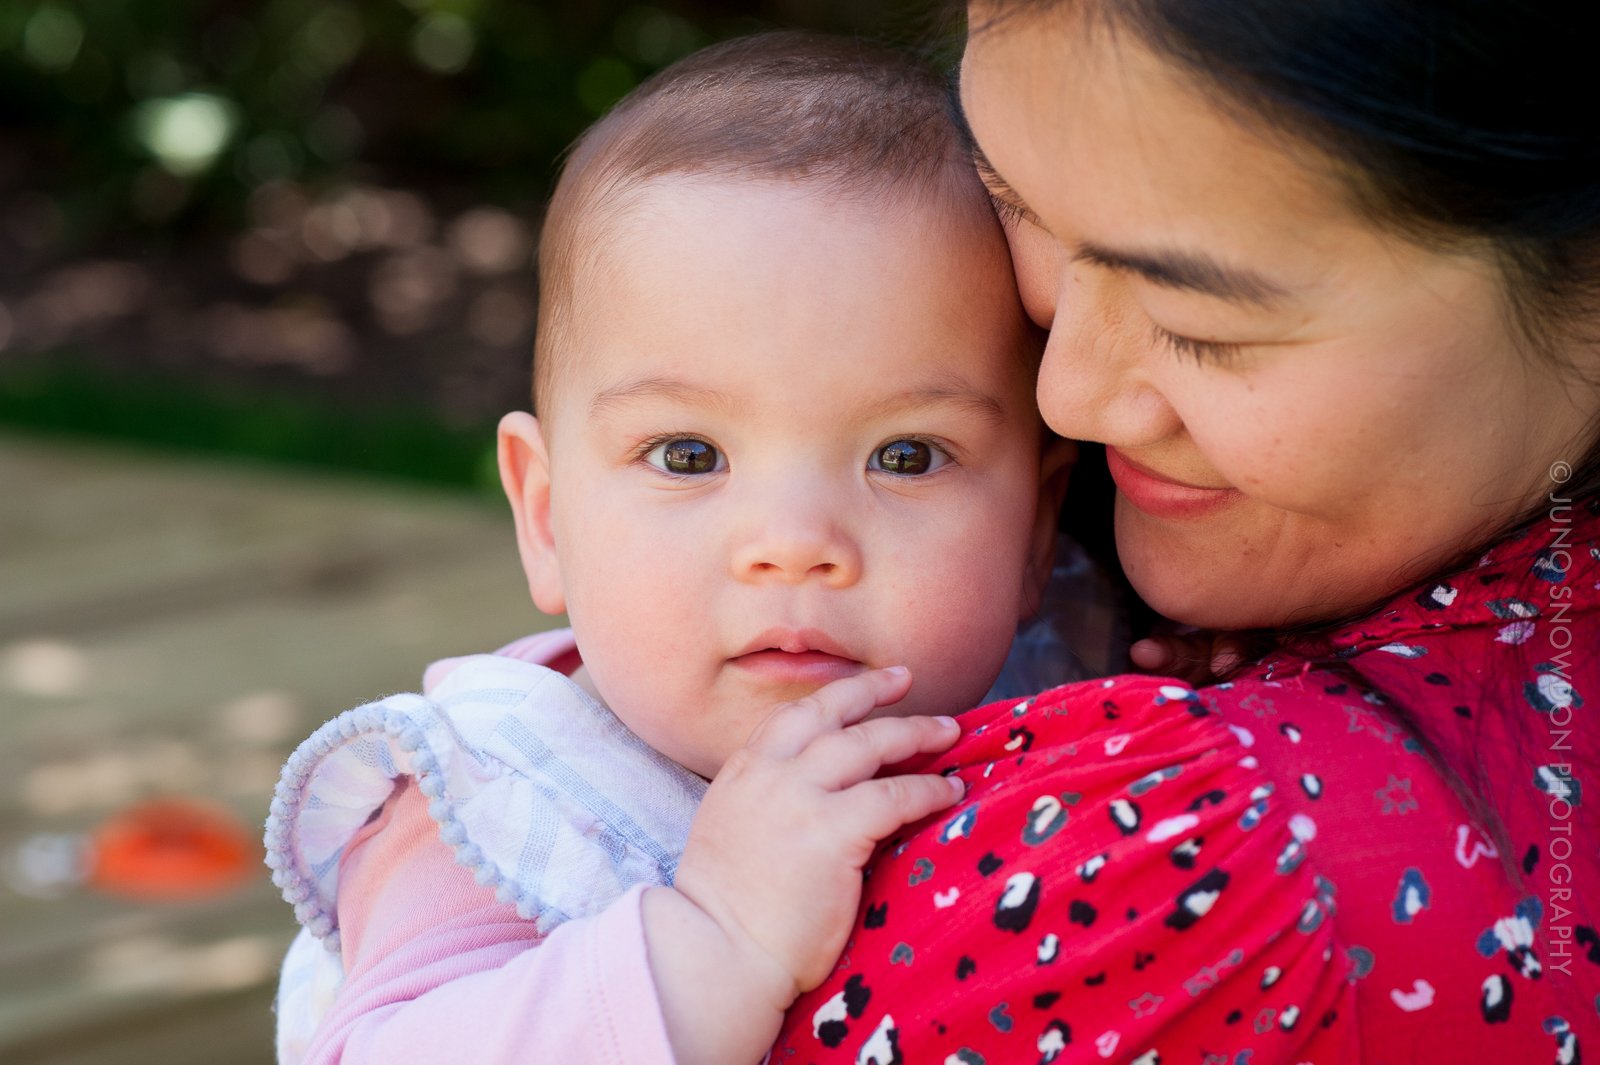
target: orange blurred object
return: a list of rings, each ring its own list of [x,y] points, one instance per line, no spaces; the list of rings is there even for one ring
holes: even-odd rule
[[[101,892],[146,900],[184,900],[220,894],[239,885],[260,865],[256,846],[240,820],[225,807],[190,799],[159,799],[141,803],[112,817],[90,834],[87,883]]]

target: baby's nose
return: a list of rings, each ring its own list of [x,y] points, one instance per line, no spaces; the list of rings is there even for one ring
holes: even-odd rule
[[[792,584],[817,580],[830,587],[847,587],[859,580],[862,567],[861,552],[854,538],[834,517],[803,507],[789,507],[774,515],[733,551],[733,571],[738,579],[753,582],[773,581]]]

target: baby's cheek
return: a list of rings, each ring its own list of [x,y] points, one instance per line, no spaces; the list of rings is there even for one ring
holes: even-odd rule
[[[1005,659],[1016,630],[1017,577],[1009,575],[1002,587],[985,587],[980,579],[971,576],[971,587],[961,592],[947,585],[947,593],[916,602],[907,609],[907,662],[915,678],[905,713],[956,714],[976,706],[990,688]]]

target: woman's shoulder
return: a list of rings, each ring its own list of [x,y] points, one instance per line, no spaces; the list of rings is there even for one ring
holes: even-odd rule
[[[1249,1050],[1257,1061],[1305,1060],[1308,1047],[1347,1050],[1353,1031],[1338,1021],[1349,1003],[1348,965],[1332,936],[1333,889],[1305,862],[1306,852],[1273,802],[1274,785],[1236,735],[1188,685],[1158,678],[1124,677],[1073,685],[971,712],[960,744],[936,764],[968,783],[968,798],[956,811],[890,842],[870,867],[864,914],[837,973],[794,1014],[783,1044],[815,1060],[870,1055],[873,1042],[917,1048],[906,1060],[1059,1060],[1143,1060],[1189,1060],[1177,1051],[1200,1037],[1185,1032],[1201,1014],[1223,1061]]]
[[[863,917],[842,967],[786,1032],[787,1045],[820,1060],[889,1036],[941,1061],[966,1049],[991,1060],[1015,1060],[1024,1049],[1054,1047],[1069,1060],[1134,1059],[1153,1050],[1164,1060],[1227,1060],[1249,1050],[1254,1062],[1354,1060],[1361,1046],[1423,1038],[1449,1052],[1423,1025],[1460,1024],[1463,1056],[1498,1040],[1524,1049],[1558,1013],[1514,971],[1528,918],[1481,835],[1468,835],[1458,863],[1454,826],[1465,821],[1446,784],[1374,704],[1307,671],[1297,678],[1259,678],[1201,691],[1163,678],[1121,677],[1075,685],[972,712],[963,742],[938,765],[968,781],[969,798],[956,812],[893,840],[872,867]],[[1495,1012],[1502,988],[1528,1000],[1511,1025]],[[1381,761],[1362,745],[1393,748],[1394,764]]]
[[[1600,1042],[1600,954],[1589,960],[1581,943],[1596,911],[1585,912],[1572,884],[1600,882],[1592,827],[1580,824],[1559,753],[1545,730],[1519,732],[1512,715],[1541,716],[1532,703],[1546,700],[1534,678],[1540,673],[1501,639],[1507,620],[1494,625],[1450,624],[1409,631],[1336,662],[1273,670],[1201,694],[1214,713],[1248,740],[1263,769],[1282,785],[1279,794],[1297,837],[1306,841],[1316,868],[1338,891],[1337,933],[1351,959],[1364,1014],[1389,1041],[1423,1037],[1422,1029],[1448,1014],[1480,1053],[1497,1040],[1558,1048],[1569,1038]]]

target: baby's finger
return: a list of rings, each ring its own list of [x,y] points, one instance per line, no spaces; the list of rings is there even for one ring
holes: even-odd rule
[[[1212,674],[1219,678],[1225,677],[1244,663],[1245,649],[1242,643],[1234,639],[1219,638],[1213,648],[1210,666]]]
[[[910,716],[877,718],[816,737],[795,759],[796,763],[816,784],[829,790],[838,791],[871,778],[884,766],[897,763],[917,755],[935,753],[948,749],[960,736],[960,725],[950,717]]]
[[[1182,650],[1182,638],[1175,636],[1154,636],[1138,640],[1130,647],[1129,655],[1135,667],[1148,672],[1157,673],[1170,671],[1178,664]]]
[[[899,702],[910,688],[910,673],[903,667],[897,666],[860,673],[831,682],[804,698],[780,705],[756,728],[747,741],[747,746],[773,757],[786,758],[795,756],[820,735],[839,730],[863,719],[875,708]]]
[[[1137,667],[1149,672],[1171,675],[1194,684],[1203,684],[1215,679],[1212,673],[1213,639],[1209,634],[1178,635],[1166,634],[1139,640],[1130,650],[1130,657]]]
[[[837,794],[834,800],[840,804],[834,822],[846,831],[877,842],[889,836],[904,825],[922,819],[959,801],[965,794],[965,786],[958,777],[926,774],[906,774],[867,780]]]

